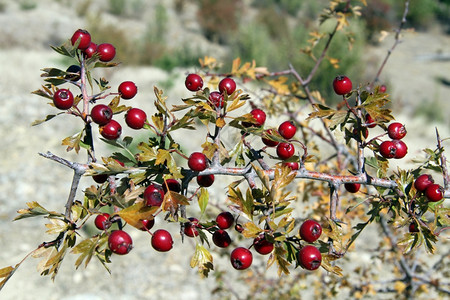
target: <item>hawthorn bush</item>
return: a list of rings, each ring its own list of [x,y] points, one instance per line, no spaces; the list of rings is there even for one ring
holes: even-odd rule
[[[41,217],[48,219],[47,232],[55,237],[42,243],[28,255],[41,258],[39,273],[55,278],[66,253],[77,255],[76,267],[89,264],[93,258],[108,268],[112,255],[125,255],[134,249],[129,231],[136,230],[147,232],[154,251],[168,252],[177,245],[174,235],[179,233],[183,239],[194,239],[196,245],[189,265],[206,277],[214,268],[214,255],[228,255],[230,264],[235,270],[251,270],[253,262],[264,260],[268,268],[276,264],[279,278],[270,278],[256,268],[245,275],[251,297],[300,298],[298,280],[313,276],[316,296],[327,297],[335,295],[340,287],[349,288],[349,296],[357,298],[379,292],[411,296],[432,289],[440,295],[449,295],[448,283],[438,277],[445,271],[446,252],[431,265],[415,260],[415,253],[424,249],[430,256],[450,224],[446,198],[450,197],[449,178],[442,138],[436,129],[437,147],[424,149],[423,161],[417,161],[411,169],[390,169],[390,163],[407,155],[407,146],[402,140],[407,133],[407,125],[396,122],[388,106],[391,101],[385,87],[377,82],[392,50],[397,46],[408,10],[409,1],[405,2],[404,14],[393,45],[372,82],[368,83],[337,74],[329,86],[341,101],[333,107],[309,85],[321,64],[337,62],[327,52],[337,32],[347,33],[348,20],[359,15],[360,7],[347,0],[332,0],[320,17],[321,23],[334,22],[333,30],[325,33],[311,32],[310,47],[304,50],[316,64],[304,75],[293,67],[273,72],[236,58],[229,73],[218,73],[220,62],[209,56],[199,59],[200,67],[195,73],[186,74],[186,97],[171,107],[162,89],[154,88],[154,111],[144,111],[131,105],[140,88],[126,78],[117,88],[111,88],[106,78],[95,78],[95,69],[116,67],[114,44],[95,44],[95,37],[80,29],[61,46],[52,48],[61,55],[76,59],[77,64],[66,69],[45,68],[42,75],[45,83],[33,93],[48,100],[52,113],[32,125],[38,125],[56,117],[79,120],[81,131],[62,140],[68,151],[87,152],[87,160],[69,161],[50,152],[39,154],[75,171],[66,204],[61,211],[48,210],[36,202],[29,202],[16,218]],[[353,245],[367,225],[379,226],[379,234],[385,237],[378,251],[379,258],[395,276],[392,280],[380,281],[370,266],[355,266],[356,280],[340,268],[349,253],[359,251]],[[197,151],[188,153],[176,132],[193,133],[205,136]],[[211,202],[209,188],[227,182],[219,178],[233,178],[221,200]],[[92,176],[92,186],[83,187],[84,201],[75,200],[81,176]],[[1,288],[13,274],[20,263],[0,270]],[[94,145],[101,142],[118,149],[111,154],[97,154]],[[224,274],[218,271],[216,294],[225,295],[231,293],[223,288]],[[137,130],[145,133],[148,139],[135,145],[129,133]],[[99,231],[88,237],[83,228],[92,224]],[[318,58],[311,54],[316,45],[324,45]],[[173,231],[160,228],[161,222],[172,223]],[[212,215],[211,205],[222,212]],[[267,125],[272,118],[277,126]]]

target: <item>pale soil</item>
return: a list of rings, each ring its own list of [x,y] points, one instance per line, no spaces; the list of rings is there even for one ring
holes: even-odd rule
[[[51,238],[45,234],[45,220],[33,219],[11,222],[18,209],[24,208],[26,202],[37,201],[46,208],[53,210],[61,210],[66,199],[72,176],[72,172],[36,154],[47,150],[71,160],[79,159],[72,153],[66,153],[60,142],[61,138],[75,133],[78,123],[74,120],[56,119],[37,127],[29,127],[32,121],[43,117],[54,110],[43,103],[43,98],[31,95],[31,91],[38,89],[42,82],[40,77],[40,68],[59,65],[58,57],[45,46],[50,43],[62,41],[84,23],[71,10],[52,1],[45,1],[50,4],[44,9],[40,4],[36,10],[22,11],[15,6],[0,14],[0,64],[2,68],[0,75],[0,127],[2,139],[0,150],[0,268],[17,263],[40,243]],[[176,247],[168,254],[157,253],[151,249],[149,237],[139,231],[130,231],[135,242],[135,249],[125,257],[114,256],[111,276],[94,260],[88,267],[74,272],[74,256],[69,254],[54,283],[47,277],[41,277],[36,271],[37,259],[29,259],[20,268],[1,292],[0,299],[62,299],[66,300],[130,299],[211,299],[210,291],[215,287],[214,278],[200,280],[195,271],[188,266],[194,244],[189,242],[182,245],[176,227],[168,225],[175,236]],[[450,38],[436,30],[425,33],[406,33],[402,42],[394,52],[382,76],[392,94],[393,108],[401,122],[406,122],[409,133],[406,138],[409,148],[409,159],[415,158],[426,145],[435,146],[434,127],[438,125],[441,136],[450,137],[448,116],[450,88],[439,84],[434,80],[438,75],[450,79],[450,61],[423,60],[428,55],[441,52],[449,54]],[[124,63],[114,75],[107,73],[113,87],[124,79],[135,81],[139,88],[139,94],[131,104],[151,111],[153,99],[153,86],[159,82],[173,80],[176,87],[169,92],[171,101],[187,96],[183,86],[184,70],[178,70],[178,76],[153,68],[127,68]],[[440,123],[426,118],[416,108],[422,103],[437,105],[447,121]],[[368,69],[373,69],[373,64],[382,58],[393,41],[389,38],[378,47],[367,49]],[[377,262],[372,260],[369,252],[364,253],[354,252],[348,257],[384,269]],[[361,236],[361,250],[370,250],[372,234]],[[232,269],[226,260],[215,257],[221,269]],[[212,190],[213,196],[223,197],[223,189]],[[91,184],[90,179],[84,179],[80,186],[85,187]],[[192,139],[195,135],[189,134],[189,145],[195,145]],[[104,148],[99,147],[98,152],[107,153]]]

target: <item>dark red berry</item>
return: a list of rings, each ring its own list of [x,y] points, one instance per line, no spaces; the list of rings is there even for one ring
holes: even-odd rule
[[[201,175],[197,176],[197,182],[199,186],[204,187],[210,187],[214,182],[215,178],[213,174],[210,174],[206,175]]]
[[[114,140],[120,137],[122,130],[121,126],[118,122],[114,120],[110,120],[108,123],[100,127],[99,128],[100,134],[106,139],[110,140]]]
[[[407,133],[406,129],[403,124],[396,122],[394,122],[389,125],[387,130],[388,134],[391,139],[395,139],[399,140],[403,138],[406,134]]]
[[[219,107],[219,108],[223,107],[224,103],[224,98],[223,94],[220,93],[216,91],[212,91],[214,92],[211,92],[208,99],[209,99],[209,101],[213,106],[214,107]]]
[[[100,230],[104,230],[109,228],[111,225],[111,221],[109,220],[110,216],[111,215],[107,213],[103,213],[97,215],[94,221],[95,226]]]
[[[102,104],[98,104],[92,108],[90,116],[91,116],[93,122],[99,125],[105,125],[109,122],[110,122],[113,116],[113,112],[111,108],[109,106]]]
[[[350,93],[352,89],[352,83],[350,79],[346,76],[340,75],[333,80],[333,88],[336,94],[340,95],[344,95]]]
[[[184,223],[184,234],[190,237],[193,237],[198,236],[199,233],[197,229],[199,227],[199,223],[198,219],[194,218],[189,218],[189,222]]]
[[[173,240],[171,234],[167,231],[163,229],[157,229],[153,234],[151,240],[151,244],[154,249],[160,252],[166,252],[172,249],[173,245]]]
[[[299,163],[297,162],[285,162],[281,165],[289,167],[290,169],[294,171],[294,170],[298,170],[299,168]]]
[[[213,233],[212,238],[214,244],[219,247],[224,248],[228,247],[231,243],[231,239],[229,235],[225,230],[219,229]]]
[[[396,153],[397,148],[396,148],[395,144],[391,141],[385,141],[380,144],[379,151],[382,156],[389,159],[390,158],[394,158]]]
[[[70,65],[66,70],[65,80],[66,79],[75,82],[79,80],[81,77],[80,78],[81,72],[81,67],[78,65]]]
[[[280,142],[276,141],[264,136],[266,135],[268,136],[273,134],[274,130],[273,129],[269,129],[267,130],[266,130],[262,137],[262,141],[266,146],[270,147],[274,147],[278,145],[279,143]]]
[[[53,98],[53,102],[56,108],[63,110],[65,110],[69,109],[73,106],[74,102],[74,97],[70,90],[66,89],[59,89],[54,93]]]
[[[83,52],[87,58],[91,58],[97,51],[97,44],[96,44],[93,42],[91,42],[88,48],[84,49]]]
[[[153,218],[151,219],[145,219],[140,221],[141,223],[139,229],[143,231],[145,231],[149,230],[153,227],[155,222]]]
[[[221,229],[227,229],[231,227],[233,225],[234,221],[234,216],[229,212],[221,212],[221,213],[217,215],[216,220],[217,226]]]
[[[387,89],[386,85],[381,85],[379,88],[379,92],[381,93],[385,93]]]
[[[147,119],[147,117],[146,113],[142,110],[138,108],[131,108],[127,113],[125,116],[125,120],[127,124],[130,128],[138,130],[143,128]]]
[[[130,252],[132,248],[132,240],[129,234],[122,230],[114,230],[116,231],[112,231],[108,239],[108,242],[109,248],[112,252],[117,254],[122,255],[126,254]]]
[[[415,180],[414,185],[417,191],[422,192],[424,192],[429,185],[434,183],[434,181],[431,175],[427,174],[422,174]]]
[[[320,267],[322,259],[322,257],[320,251],[315,247],[311,245],[307,245],[300,249],[298,253],[298,260],[300,265],[304,268],[308,270],[315,270]]]
[[[227,95],[231,95],[236,89],[236,84],[234,80],[230,78],[225,78],[220,81],[218,86],[220,93],[224,94],[226,91]]]
[[[108,179],[109,175],[105,174],[97,174],[99,175],[94,175],[93,178],[96,183],[100,184],[104,183]]]
[[[118,90],[119,94],[120,94],[122,99],[127,99],[125,100],[132,99],[137,93],[137,87],[134,82],[130,81],[124,81],[119,85]]]
[[[154,184],[149,184],[144,191],[143,197],[145,202],[147,206],[155,206],[159,207],[162,204],[165,194],[161,186]]]
[[[116,49],[115,48],[112,44],[106,43],[102,43],[97,46],[97,52],[99,55],[99,57],[100,61],[104,62],[108,62],[114,59],[116,53]]]
[[[415,222],[411,222],[413,223],[410,223],[409,227],[409,231],[410,233],[414,233],[419,232],[419,228],[417,226]]]
[[[207,167],[207,158],[203,153],[199,152],[193,152],[188,159],[188,165],[191,170],[195,171],[200,172],[206,169]]]
[[[442,187],[438,184],[434,184],[435,183],[428,185],[428,186],[425,191],[425,195],[430,202],[436,202],[440,201],[443,197],[443,191]]]
[[[266,240],[264,234],[262,234],[255,238],[253,242],[253,245],[255,249],[259,254],[266,255],[272,252],[274,248],[274,244]]]
[[[310,219],[309,219],[302,223],[302,224],[299,230],[299,233],[302,239],[309,243],[313,243],[314,242],[320,237],[322,232],[322,228],[320,224],[314,220]]]
[[[173,179],[166,179],[162,186],[164,193],[167,193],[167,186],[169,190],[177,193],[181,192],[181,186],[179,182],[177,180]]]
[[[359,183],[345,183],[344,186],[347,191],[351,193],[355,193],[359,191],[361,186]]]
[[[194,92],[202,89],[203,85],[203,81],[201,77],[199,75],[195,74],[190,74],[186,77],[185,81],[185,85],[188,90]]]
[[[369,128],[373,128],[377,125],[374,119],[368,114],[366,114],[365,117],[366,126]]]
[[[407,152],[408,149],[406,145],[403,141],[399,140],[392,140],[392,141],[395,146],[396,150],[394,158],[396,159],[400,159],[406,156]]]
[[[296,126],[294,125],[292,121],[286,121],[279,125],[278,131],[281,136],[286,139],[291,139],[295,134],[297,130]]]
[[[73,35],[71,39],[71,41],[72,45],[76,45],[75,44],[79,39],[79,42],[78,49],[83,50],[89,47],[89,46],[91,42],[91,36],[88,31],[80,29],[78,29]]]
[[[293,144],[289,143],[281,143],[279,144],[278,145],[276,151],[279,158],[280,158],[283,160],[285,160],[293,156],[295,152],[295,148],[294,148]]]
[[[231,263],[233,267],[234,268],[238,270],[242,270],[246,269],[251,266],[253,258],[251,251],[249,249],[242,247],[238,247],[231,252],[230,259]]]

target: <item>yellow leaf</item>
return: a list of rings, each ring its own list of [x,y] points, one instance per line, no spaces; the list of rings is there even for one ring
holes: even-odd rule
[[[54,234],[66,231],[68,227],[68,223],[65,222],[59,219],[50,218],[50,223],[45,224],[45,226],[49,229],[45,232],[49,234]]]
[[[193,256],[191,259],[190,264],[191,268],[198,266],[198,270],[199,272],[203,277],[208,275],[208,272],[213,269],[213,258],[209,251],[201,245],[200,244],[196,244],[196,248]]]
[[[397,292],[397,294],[402,294],[404,290],[405,290],[407,286],[404,282],[400,281],[396,281],[394,285],[394,288]]]
[[[221,117],[217,119],[216,122],[216,126],[220,128],[223,128],[225,125],[226,124],[224,119],[225,118]]]
[[[241,233],[247,238],[252,238],[258,236],[263,230],[261,229],[252,222],[248,222],[243,225],[244,227],[244,231]]]
[[[158,153],[156,158],[155,165],[164,164],[164,162],[168,161],[170,157],[170,152],[167,150],[162,149],[158,149]]]
[[[119,215],[125,222],[136,228],[141,228],[142,226],[141,220],[149,219],[153,219],[153,214],[159,209],[156,206],[152,207],[146,206],[143,202],[139,202],[135,204],[120,211],[115,214]]]

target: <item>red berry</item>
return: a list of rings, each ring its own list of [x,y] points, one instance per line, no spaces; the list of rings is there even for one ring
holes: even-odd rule
[[[199,223],[198,219],[194,218],[189,218],[189,221],[191,222],[186,222],[184,225],[184,234],[190,237],[193,237],[198,236],[199,233],[197,229],[199,227]]]
[[[231,252],[230,260],[233,267],[234,268],[238,270],[242,270],[246,269],[251,266],[253,258],[251,251],[249,249],[242,247],[238,247]]]
[[[443,197],[443,191],[442,187],[438,184],[434,184],[435,183],[428,185],[428,186],[425,191],[425,195],[430,202],[436,202],[440,201]]]
[[[262,136],[262,141],[266,146],[270,147],[274,147],[278,145],[280,143],[277,141],[275,141],[266,137]],[[269,135],[274,134],[271,132],[275,131],[273,129],[269,129],[265,131],[265,134]]]
[[[209,98],[208,98],[210,103],[215,107],[219,107],[219,108],[223,107],[224,103],[224,96],[220,93],[216,91],[214,91],[210,93]]]
[[[230,78],[225,78],[220,81],[218,86],[219,88],[220,93],[224,94],[226,91],[227,95],[231,95],[236,89],[236,84],[234,80]]]
[[[195,74],[190,74],[186,77],[185,81],[185,85],[188,90],[194,92],[202,89],[203,85],[203,81],[201,77],[199,75]]]
[[[258,126],[262,126],[265,122],[266,118],[266,116],[265,112],[260,109],[254,109],[249,113],[251,113],[253,117],[256,121],[256,123]]]
[[[162,204],[165,194],[163,190],[159,185],[151,184],[144,190],[143,198],[147,206],[155,206],[159,207]]]
[[[116,121],[111,119],[108,123],[100,127],[99,128],[100,134],[106,139],[110,140],[114,140],[118,138],[121,134],[122,129],[120,124]]]
[[[145,231],[149,230],[153,227],[155,222],[153,218],[151,219],[146,219],[139,221],[141,222],[141,226],[139,228],[140,230]]]
[[[102,213],[97,215],[94,221],[95,226],[100,230],[104,230],[109,228],[111,225],[111,223],[109,219],[110,218],[110,214],[106,213]]]
[[[403,138],[406,134],[407,133],[406,129],[403,124],[396,122],[389,124],[387,131],[388,131],[388,134],[391,139],[395,139],[399,140]]]
[[[422,192],[424,192],[429,185],[434,183],[434,181],[431,175],[427,174],[422,174],[415,180],[414,185],[417,191]]]
[[[188,160],[188,165],[191,170],[195,171],[200,172],[206,169],[207,167],[207,159],[205,155],[203,153],[199,152],[193,152],[190,156]]]
[[[116,49],[115,48],[112,44],[106,43],[102,43],[97,46],[97,52],[99,55],[99,57],[100,61],[104,62],[108,62],[114,59],[116,53]]]
[[[213,233],[212,238],[214,244],[219,247],[224,248],[228,247],[231,243],[231,239],[227,232],[221,229],[219,229]]]
[[[76,45],[75,44],[79,39],[80,41],[78,47],[78,49],[83,50],[89,47],[89,46],[91,42],[91,36],[88,31],[80,29],[78,29],[73,35],[71,39],[71,41],[72,45]]]
[[[153,234],[151,240],[151,244],[154,249],[160,252],[166,252],[172,249],[173,245],[173,240],[171,234],[167,231],[163,229],[157,229]]]
[[[217,225],[220,229],[227,229],[231,227],[233,225],[234,221],[234,216],[229,212],[222,212],[216,217],[216,221]]]
[[[91,58],[97,51],[97,44],[96,44],[93,42],[91,42],[89,46],[85,49],[84,48],[83,52],[87,58]]]
[[[66,89],[59,89],[54,93],[53,98],[53,102],[55,106],[59,109],[64,110],[70,109],[73,106],[74,102],[74,97],[70,90]]]
[[[360,190],[360,186],[362,186],[358,183],[345,183],[344,186],[347,191],[351,193],[355,193],[359,191]]]
[[[381,85],[379,88],[379,92],[381,93],[385,93],[387,89],[386,85]]]
[[[285,160],[293,156],[295,152],[295,148],[294,148],[293,144],[289,143],[280,143],[277,147],[276,151],[279,158]]]
[[[403,141],[399,140],[392,140],[393,144],[394,143],[396,150],[394,158],[396,159],[400,159],[406,156],[407,152],[408,149],[406,145]]]
[[[253,245],[255,249],[259,254],[266,255],[272,252],[274,248],[274,244],[266,240],[264,234],[262,234],[254,239],[253,244]]]
[[[368,114],[366,114],[365,117],[366,126],[369,128],[373,128],[377,125],[374,119]]]
[[[164,193],[167,193],[167,186],[169,190],[177,193],[181,192],[181,186],[179,182],[177,180],[173,179],[166,179],[162,186]]]
[[[298,260],[300,265],[304,268],[308,270],[315,270],[320,267],[322,259],[322,257],[320,251],[315,247],[311,245],[307,245],[300,249],[298,253]]]
[[[98,104],[92,108],[90,116],[91,116],[93,122],[99,125],[105,125],[109,122],[110,122],[113,116],[113,112],[111,108],[109,106],[102,104]]]
[[[394,158],[396,153],[397,148],[396,148],[395,144],[391,141],[385,141],[380,144],[379,151],[382,156],[389,159],[390,158]]]
[[[134,82],[130,81],[124,81],[119,85],[118,90],[119,94],[120,94],[122,99],[127,99],[125,100],[132,99],[137,93],[137,87]]]
[[[414,233],[419,232],[419,228],[418,230],[417,226],[415,222],[412,222],[409,226],[409,231],[410,233]]]
[[[96,183],[101,184],[105,182],[106,182],[106,179],[107,181],[109,175],[105,174],[97,174],[99,175],[94,175],[93,178]]]
[[[314,242],[320,237],[322,232],[322,228],[320,224],[314,220],[310,219],[309,219],[302,223],[302,224],[299,230],[299,233],[302,239],[309,243],[313,243]]]
[[[210,187],[214,182],[215,178],[213,174],[210,174],[206,175],[201,175],[197,176],[197,182],[199,186],[204,187]]]
[[[352,83],[350,79],[346,76],[340,75],[333,80],[333,88],[336,94],[340,95],[344,95],[350,93],[352,89]]]
[[[125,120],[127,124],[130,128],[138,130],[143,128],[147,119],[147,117],[146,113],[142,110],[138,108],[131,108],[127,113],[125,116]]]
[[[293,121],[286,121],[279,125],[278,131],[281,136],[286,139],[291,139],[295,134],[297,130],[296,126],[291,122]]]
[[[297,162],[285,162],[281,165],[291,168],[291,170],[298,170],[299,168],[299,163]]]
[[[132,248],[132,240],[129,234],[122,230],[114,230],[116,231],[112,231],[108,239],[108,242],[109,248],[112,252],[117,254],[122,255],[126,254],[130,252]]]

